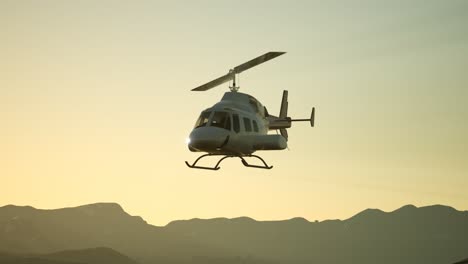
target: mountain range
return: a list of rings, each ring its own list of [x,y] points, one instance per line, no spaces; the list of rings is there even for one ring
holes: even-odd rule
[[[109,248],[100,247],[102,248],[94,248],[78,250],[70,250],[57,252],[46,254],[15,254],[0,252],[0,263],[5,264],[85,264],[100,264],[104,263],[121,264],[138,264],[137,262],[118,252]]]
[[[310,222],[303,218],[296,218],[280,221],[257,221],[248,217],[180,220],[161,227],[148,224],[141,217],[128,215],[119,204],[111,203],[98,203],[70,208],[47,210],[36,209],[29,206],[19,206],[9,205],[0,207],[0,253],[0,259],[9,257],[18,260],[10,263],[25,263],[38,264],[43,262],[24,262],[24,259],[47,259],[57,264],[74,263],[92,264],[97,263],[139,263],[143,264],[158,263],[336,263],[344,262],[361,263],[455,263],[468,257],[468,211],[459,211],[451,207],[439,205],[420,207],[407,205],[388,213],[377,209],[367,209],[346,220],[331,220]],[[93,252],[101,258],[100,262],[93,262],[99,257],[92,258]]]

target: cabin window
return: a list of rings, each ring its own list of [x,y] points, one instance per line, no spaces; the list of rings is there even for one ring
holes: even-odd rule
[[[209,118],[211,114],[211,112],[202,112],[202,113],[197,121],[195,125],[195,128],[201,127],[206,125],[208,122]]]
[[[233,130],[237,133],[241,132],[240,131],[240,125],[239,116],[237,114],[233,114]]]
[[[222,128],[229,130],[231,130],[231,123],[230,114],[226,112],[214,112],[213,116],[211,120],[210,126]]]
[[[257,123],[254,119],[252,122],[253,126],[253,130],[256,132],[258,132],[259,131]]]
[[[246,132],[250,132],[252,131],[251,120],[249,118],[245,118],[245,116],[243,119],[244,123],[244,127]]]

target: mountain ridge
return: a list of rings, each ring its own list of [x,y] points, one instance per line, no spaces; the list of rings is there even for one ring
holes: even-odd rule
[[[346,219],[336,219],[314,220],[312,221],[302,216],[298,216],[286,219],[270,220],[259,220],[246,216],[240,216],[229,218],[225,217],[203,218],[193,217],[195,218],[175,220],[171,221],[165,225],[155,225],[147,223],[141,216],[132,216],[125,211],[122,206],[114,202],[99,202],[89,204],[53,209],[42,209],[27,205],[19,205],[9,204],[0,206],[0,210],[33,210],[43,212],[57,212],[69,210],[80,210],[90,215],[94,215],[93,211],[105,210],[117,213],[122,213],[123,215],[141,219],[141,220],[150,225],[156,227],[166,227],[174,223],[188,221],[203,221],[207,220],[220,221],[250,221],[263,223],[266,222],[285,222],[293,220],[294,221],[302,221],[312,223],[331,221],[347,221],[362,215],[367,215],[372,214],[376,215],[381,214],[391,214],[412,211],[419,209],[425,210],[430,209],[441,210],[445,210],[449,212],[463,212],[468,213],[468,210],[458,210],[455,208],[450,206],[439,204],[427,205],[418,207],[412,204],[408,204],[391,211],[385,211],[375,208],[371,208],[365,209]]]
[[[42,210],[27,206],[18,206],[11,205],[0,207],[0,251],[12,252],[45,253],[82,248],[109,247],[116,250],[143,264],[158,263],[309,263],[334,263],[352,260],[365,264],[377,261],[385,263],[453,263],[468,256],[468,211],[459,211],[450,206],[436,205],[417,207],[413,205],[406,205],[389,212],[376,209],[366,209],[344,220],[309,221],[301,216],[285,220],[258,221],[248,217],[177,220],[162,226],[151,225],[138,216],[131,216],[117,203],[97,203],[75,207]]]

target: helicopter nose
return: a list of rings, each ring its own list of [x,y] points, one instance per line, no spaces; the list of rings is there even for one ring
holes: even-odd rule
[[[192,149],[200,151],[205,151],[207,152],[217,150],[225,144],[230,131],[221,128],[215,127],[200,127],[193,130],[190,135],[189,138],[190,141],[188,145],[189,149],[193,150]]]

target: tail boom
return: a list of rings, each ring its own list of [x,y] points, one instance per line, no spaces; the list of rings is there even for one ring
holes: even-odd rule
[[[288,138],[288,134],[286,129],[291,127],[293,122],[303,122],[307,121],[311,123],[311,127],[314,127],[315,119],[315,107],[312,108],[311,115],[309,119],[293,119],[287,116],[288,108],[288,91],[284,89],[283,93],[279,117],[274,116],[270,115],[268,117],[268,130],[280,130],[281,135],[287,140]]]

